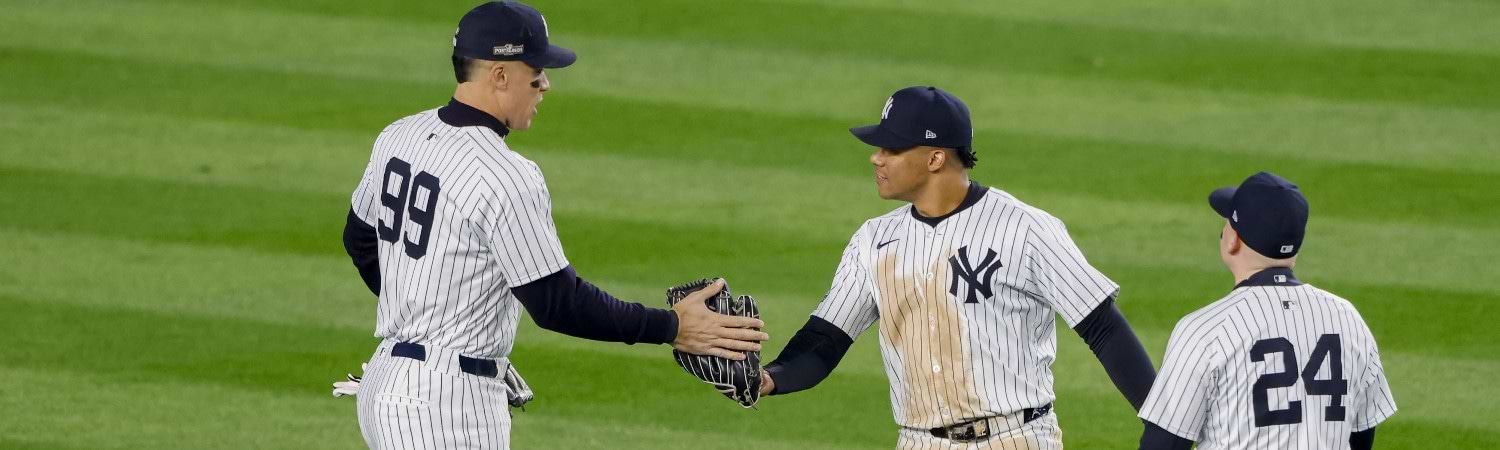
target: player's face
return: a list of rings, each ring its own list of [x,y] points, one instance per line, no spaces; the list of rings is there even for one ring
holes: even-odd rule
[[[925,184],[930,173],[928,169],[928,151],[919,151],[922,147],[906,149],[892,149],[878,148],[870,157],[870,161],[873,166],[878,195],[883,199],[907,201],[915,197],[915,193]]]
[[[506,120],[507,126],[515,130],[522,130],[530,128],[533,119],[537,113],[538,104],[542,101],[544,93],[550,89],[550,82],[544,70],[540,69],[535,69],[523,63],[516,63],[507,67],[508,70],[514,70],[513,74],[508,74],[509,79],[507,90],[509,95],[505,96],[507,104],[503,108],[507,115]]]

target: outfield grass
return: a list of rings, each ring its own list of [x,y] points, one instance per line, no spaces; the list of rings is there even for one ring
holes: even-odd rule
[[[1354,301],[1376,334],[1401,412],[1380,428],[1379,448],[1500,448],[1500,357],[1495,259],[1500,239],[1500,2],[1473,0],[1186,1],[739,0],[538,1],[556,41],[581,53],[577,66],[549,73],[553,83],[534,128],[509,139],[546,172],[565,249],[581,273],[623,298],[657,304],[664,286],[715,273],[764,302],[774,355],[822,295],[847,237],[864,220],[898,205],[875,198],[864,149],[844,129],[873,121],[885,96],[904,85],[936,84],[964,98],[974,113],[981,163],[972,176],[1058,215],[1095,265],[1123,285],[1122,307],[1157,361],[1176,319],[1225,293],[1231,281],[1214,254],[1219,222],[1203,202],[1207,191],[1265,169],[1301,183],[1314,209],[1299,276]],[[376,133],[393,119],[444,103],[453,88],[446,58],[452,27],[471,2],[284,0],[0,1],[0,336],[0,448],[361,448],[353,401],[328,397],[328,384],[369,357],[374,303],[344,256],[338,239],[348,201]],[[834,376],[812,392],[766,400],[758,411],[742,411],[679,372],[663,348],[593,343],[544,332],[524,320],[513,358],[538,393],[538,402],[515,420],[516,449],[626,448],[889,448],[896,437],[875,340],[859,341]],[[1127,448],[1140,425],[1078,338],[1063,330],[1056,367],[1059,412],[1069,448]]]

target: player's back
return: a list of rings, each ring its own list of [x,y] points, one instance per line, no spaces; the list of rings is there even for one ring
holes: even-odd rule
[[[1184,318],[1174,331],[1163,373],[1169,384],[1153,391],[1153,399],[1144,406],[1141,414],[1169,431],[1197,440],[1201,449],[1347,449],[1350,432],[1366,430],[1394,412],[1372,334],[1351,303],[1328,292],[1297,281],[1289,269],[1268,269],[1247,280],[1224,298]],[[1195,378],[1208,384],[1200,389],[1193,388]],[[1201,404],[1202,412],[1163,409],[1188,409]],[[1198,401],[1178,397],[1190,395],[1207,396]]]
[[[503,141],[504,125],[473,124],[444,117],[440,112],[455,106],[418,113],[392,123],[377,138],[365,176],[352,201],[357,215],[378,230],[381,280],[380,305],[377,314],[376,336],[450,348],[469,355],[495,357],[509,353],[520,311],[507,288],[534,280],[536,274],[546,275],[567,264],[558,250],[550,218],[550,201],[542,174],[535,164],[510,150]],[[541,230],[524,239],[511,238],[517,228]]]

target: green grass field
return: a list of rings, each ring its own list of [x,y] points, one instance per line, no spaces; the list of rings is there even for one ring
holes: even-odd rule
[[[553,85],[533,130],[512,135],[510,143],[547,173],[564,247],[580,273],[623,298],[657,305],[665,286],[717,273],[763,301],[774,355],[824,293],[844,243],[862,221],[899,205],[876,198],[864,148],[844,129],[873,122],[887,94],[905,85],[934,84],[962,96],[974,112],[980,163],[972,176],[1062,217],[1092,262],[1124,286],[1121,306],[1158,362],[1175,320],[1224,294],[1232,282],[1214,254],[1220,223],[1204,202],[1207,191],[1265,169],[1301,183],[1315,211],[1298,275],[1355,302],[1375,331],[1401,412],[1380,428],[1379,449],[1500,448],[1500,330],[1500,270],[1500,6],[1495,0],[1281,0],[1013,1],[919,0],[538,1],[556,42],[579,51],[578,65],[550,73]],[[348,202],[378,130],[396,118],[445,103],[453,88],[447,53],[453,26],[474,0],[0,1],[0,338],[0,447],[33,449],[362,448],[352,400],[330,398],[329,384],[370,356],[375,303],[344,256],[339,238]],[[834,376],[812,392],[765,400],[759,411],[744,411],[688,378],[667,358],[667,348],[589,342],[544,332],[524,320],[513,358],[538,393],[536,405],[516,417],[513,435],[517,449],[636,448],[868,449],[893,447],[895,436],[876,339],[859,341]],[[1141,426],[1078,337],[1060,327],[1057,405],[1069,448],[1132,448]]]

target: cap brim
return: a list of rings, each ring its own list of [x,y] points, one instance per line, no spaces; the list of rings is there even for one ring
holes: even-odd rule
[[[900,149],[912,147],[920,144],[902,138],[894,134],[880,128],[878,124],[869,126],[850,128],[850,132],[857,138],[868,145],[881,148],[894,149]]]
[[[535,68],[555,69],[568,67],[575,62],[577,58],[576,53],[571,50],[559,46],[551,45],[546,51],[542,53],[527,59],[522,59],[525,63]]]
[[[1211,207],[1222,217],[1228,219],[1233,213],[1233,207],[1232,200],[1237,190],[1236,187],[1231,186],[1217,189],[1209,195],[1208,200]]]

